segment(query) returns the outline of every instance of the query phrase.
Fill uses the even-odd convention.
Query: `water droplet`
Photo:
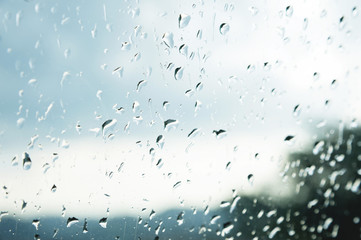
[[[257,15],[259,10],[255,7],[253,6],[252,5],[249,9],[249,10],[253,16]]]
[[[32,162],[28,153],[26,152],[24,152],[23,155],[23,169],[25,170],[29,170],[31,168],[32,164]]]
[[[341,29],[342,30],[345,26],[345,19],[343,15],[339,20],[339,29]]]
[[[51,189],[52,192],[56,192],[57,188],[58,187],[54,184]]]
[[[119,77],[121,77],[123,73],[123,68],[124,67],[120,66],[116,68],[115,68],[112,73],[114,76],[114,74],[118,74]]]
[[[77,218],[73,217],[69,217],[67,221],[67,226],[68,228],[75,224],[76,223],[80,222],[79,221]]]
[[[168,33],[164,33],[162,37],[162,41],[164,42],[167,47],[172,48],[174,47],[173,33],[172,33],[166,32]]]
[[[203,84],[204,83],[200,82],[196,85],[196,91],[201,91],[203,88]]]
[[[189,97],[193,96],[194,92],[192,89],[189,89],[185,91],[185,95],[188,97]]]
[[[180,80],[183,76],[183,70],[185,70],[181,67],[177,67],[174,72],[174,76],[175,80]]]
[[[226,23],[222,23],[219,28],[219,30],[222,35],[226,35],[229,31],[230,30],[230,26]]]
[[[230,202],[228,201],[223,201],[220,203],[220,207],[223,208],[230,206]]]
[[[306,18],[304,18],[303,25],[303,29],[306,30],[308,26],[308,19]]]
[[[169,103],[168,101],[164,101],[163,104],[163,109],[166,111],[168,109]]]
[[[164,139],[163,135],[159,135],[156,140],[156,144],[157,144],[159,148],[163,148],[164,144]]]
[[[16,124],[18,128],[22,128],[24,124],[25,120],[24,118],[19,118],[16,123]]]
[[[164,130],[167,131],[168,131],[173,128],[176,128],[179,122],[177,121],[179,120],[169,119],[165,121],[164,122]]]
[[[156,213],[152,208],[152,210],[149,216],[149,219],[152,220],[156,214]]]
[[[293,14],[293,7],[291,6],[287,6],[286,9],[286,15],[287,17],[291,17]]]
[[[99,221],[99,225],[103,228],[107,228],[107,218],[101,218]]]
[[[132,105],[132,111],[135,112],[136,112],[140,105],[138,101],[134,101]]]
[[[223,237],[228,234],[230,233],[230,232],[234,227],[233,223],[231,222],[227,222],[223,224],[222,232],[221,233],[222,237]]]
[[[278,227],[276,227],[270,232],[268,237],[271,239],[277,234],[277,231],[278,233],[281,229]]]
[[[34,226],[37,231],[40,223],[40,221],[36,219],[37,220],[33,220],[32,223],[33,227]]]
[[[179,213],[177,217],[177,221],[178,225],[182,225],[184,221],[184,211],[183,211]]]
[[[299,104],[295,106],[293,110],[293,114],[296,118],[297,117],[300,115],[301,109]]]
[[[106,120],[102,125],[102,129],[103,137],[105,136],[107,132],[113,128],[114,128],[115,124],[116,126],[117,120],[115,119],[108,119],[110,120]]]
[[[181,181],[176,182],[173,186],[173,190],[174,189],[178,188],[181,184]]]
[[[213,130],[213,132],[216,136],[217,139],[220,139],[226,136],[227,134],[225,130],[221,129],[219,130]]]
[[[195,112],[196,112],[200,109],[202,104],[201,101],[197,100],[196,99],[195,106]]]
[[[314,155],[320,154],[318,153],[323,150],[323,147],[325,143],[323,142],[325,141],[317,141],[314,145],[313,150],[314,151],[312,151]]]
[[[200,131],[198,128],[194,128],[188,135],[187,137],[190,138],[192,138],[196,136],[196,134],[197,136]]]
[[[232,213],[236,207],[238,202],[241,198],[240,196],[235,196],[232,202],[230,209],[230,213]]]
[[[122,42],[121,46],[121,50],[126,51],[131,49],[131,43],[130,43],[126,41],[124,42]]]
[[[252,185],[253,185],[254,179],[254,175],[253,174],[249,174],[247,178],[249,183]]]
[[[53,238],[55,238],[59,231],[59,229],[55,229],[53,234]]]
[[[85,217],[83,228],[83,233],[87,233],[88,231],[87,224],[88,226],[87,220]]]
[[[179,48],[179,53],[187,57],[188,55],[188,46],[184,44],[182,44]]]
[[[102,90],[98,90],[96,94],[96,97],[100,100],[101,100],[101,96],[103,92]]]
[[[284,141],[289,143],[293,140],[295,136],[293,135],[289,135],[285,137]]]
[[[185,14],[180,14],[178,18],[178,25],[180,29],[181,27],[181,29],[186,27],[189,23],[191,19],[191,17],[189,15]]]
[[[133,121],[138,125],[143,121],[143,117],[141,116],[135,116],[134,118],[133,116]]]
[[[147,82],[146,80],[142,80],[138,82],[136,90],[138,93],[140,91],[142,87],[146,86]]]
[[[40,240],[41,239],[39,234],[35,234],[34,237],[35,240]]]
[[[352,15],[355,16],[359,15],[358,14],[358,10],[356,6],[354,7],[353,7],[352,11]]]
[[[12,166],[17,166],[18,164],[18,156],[14,156],[11,162]]]
[[[216,224],[216,221],[222,217],[219,215],[216,215],[212,216],[212,217],[210,221],[210,224]]]
[[[317,81],[319,79],[320,75],[318,72],[314,72],[313,77],[314,80]]]

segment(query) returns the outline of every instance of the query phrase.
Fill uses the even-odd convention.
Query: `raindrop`
[[[356,6],[354,7],[353,7],[352,11],[352,15],[355,16],[359,15],[358,14],[358,10]]]
[[[295,137],[294,135],[289,135],[285,137],[284,141],[288,143],[291,143],[292,141]]]
[[[134,118],[133,116],[133,121],[138,125],[143,121],[143,117],[141,116],[135,116]]]
[[[38,219],[32,221],[32,223],[33,227],[34,226],[37,231],[40,223],[40,220],[36,220]]]
[[[278,233],[281,229],[278,227],[276,227],[270,232],[268,237],[271,239],[277,234],[277,231]]]
[[[67,221],[67,226],[68,228],[76,223],[80,222],[79,221],[77,218],[73,217],[69,217]]]
[[[230,209],[230,213],[232,213],[236,207],[238,202],[241,198],[240,196],[238,196],[234,197],[234,198],[231,205]]]
[[[179,68],[176,68],[174,72],[174,76],[175,80],[180,80],[183,76],[183,68],[181,67],[177,67]]]
[[[342,29],[345,27],[345,19],[343,15],[339,20],[339,28]]]
[[[226,136],[226,134],[227,134],[225,130],[221,129],[219,130],[213,130],[214,135],[215,134],[217,139],[220,139]]]
[[[192,89],[189,89],[185,91],[185,95],[188,97],[189,97],[193,96],[194,92]]]
[[[32,162],[28,153],[24,152],[23,155],[23,169],[25,170],[29,170],[31,168]]]
[[[182,225],[184,221],[184,211],[183,211],[179,213],[177,217],[177,221],[178,225]]]
[[[203,88],[203,84],[204,83],[200,82],[196,85],[196,91],[201,91]]]
[[[180,14],[178,18],[178,25],[180,29],[181,27],[181,29],[186,27],[189,23],[191,19],[191,17],[189,15],[185,14]]]
[[[323,150],[323,147],[325,143],[323,142],[325,141],[317,141],[314,145],[313,149],[312,151],[314,155],[320,154],[318,153]]]
[[[231,222],[227,222],[223,224],[223,228],[221,234],[223,237],[228,234],[230,233],[230,232],[234,227],[233,223]]]
[[[165,43],[167,47],[172,48],[174,47],[173,33],[172,33],[166,32],[168,33],[164,33],[162,37],[162,41]]]
[[[222,201],[220,204],[220,207],[223,208],[230,206],[230,202],[226,201]]]
[[[163,148],[164,144],[164,139],[163,135],[159,135],[156,140],[156,144],[157,144],[159,148]]]
[[[179,53],[187,57],[188,53],[188,46],[184,44],[182,44],[179,48]]]
[[[149,219],[152,220],[156,214],[156,213],[152,208],[152,210],[149,216]]]
[[[187,137],[189,138],[193,138],[194,137],[198,134],[200,130],[198,128],[194,128],[188,135]]]
[[[115,68],[112,73],[113,74],[115,74],[118,73],[120,78],[121,75],[122,76],[123,71],[123,67],[122,66],[118,66],[120,67]]]
[[[102,90],[98,90],[96,94],[96,97],[100,100],[101,100],[101,96],[103,92]]]
[[[18,128],[22,128],[24,124],[25,120],[24,118],[19,118],[16,123],[16,124]]]
[[[87,226],[88,222],[87,224],[87,220],[85,217],[83,228],[83,233],[87,233],[88,231]]]
[[[164,130],[167,131],[168,131],[173,128],[176,128],[179,122],[177,121],[179,120],[169,119],[165,121],[164,122]]]
[[[210,224],[216,224],[216,221],[222,217],[219,215],[216,215],[212,216],[212,217],[210,221]]]
[[[130,50],[131,46],[131,43],[124,41],[126,42],[122,42],[121,46],[121,50]]]
[[[320,75],[318,72],[314,72],[313,77],[313,78],[315,81],[319,79]]]
[[[287,17],[291,17],[293,14],[293,7],[291,6],[287,6],[286,9],[286,15]]]
[[[57,188],[58,187],[54,184],[51,189],[52,192],[56,192]]]
[[[146,80],[142,80],[138,82],[136,90],[138,93],[140,91],[142,87],[146,86],[147,82]]]
[[[163,104],[163,109],[166,111],[168,109],[169,103],[168,101],[164,101]]]
[[[173,186],[173,190],[174,189],[178,188],[181,184],[181,181],[176,182]]]
[[[249,174],[247,178],[249,183],[252,185],[253,185],[254,179],[254,175],[253,174]]]
[[[202,104],[201,101],[197,100],[196,99],[195,108],[195,112],[196,112],[200,109]]]
[[[77,122],[75,127],[77,132],[79,133],[77,134],[80,134],[82,129],[79,121]]]
[[[99,221],[99,225],[103,228],[107,228],[107,218],[101,218]]]
[[[11,162],[12,166],[17,166],[18,164],[18,156],[14,156]]]
[[[40,240],[40,235],[39,234],[35,234],[34,237],[35,240]]]
[[[229,31],[230,30],[230,26],[226,23],[222,23],[219,28],[219,30],[222,35],[226,35]]]
[[[297,117],[300,115],[301,109],[299,104],[295,106],[293,110],[293,114],[296,118]]]
[[[104,137],[107,131],[112,128],[116,125],[117,121],[116,119],[108,119],[110,120],[106,120],[102,125],[102,129],[103,137]]]

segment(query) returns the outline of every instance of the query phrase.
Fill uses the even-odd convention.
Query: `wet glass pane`
[[[361,239],[360,207],[361,163],[360,93],[361,33],[360,2],[355,0],[318,2],[310,1],[165,1],[124,0],[120,1],[61,1],[9,0],[0,3],[0,239],[288,239]]]

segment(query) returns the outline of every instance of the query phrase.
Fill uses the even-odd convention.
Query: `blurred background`
[[[10,1],[0,1],[0,239],[254,239],[360,239],[361,132],[359,122],[361,115],[360,100],[361,27],[360,2],[355,0],[322,2],[300,1],[271,2],[267,1],[141,1]]]

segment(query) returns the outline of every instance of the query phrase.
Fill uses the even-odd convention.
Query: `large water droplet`
[[[23,155],[23,169],[25,170],[29,170],[31,168],[32,164],[32,162],[28,153],[26,152],[24,152]]]
[[[99,224],[102,228],[106,228],[107,226],[107,218],[102,218],[99,220]]]
[[[68,228],[76,223],[80,222],[79,221],[77,218],[73,217],[69,217],[67,221],[67,226]]]
[[[222,35],[226,35],[229,31],[230,30],[230,26],[226,23],[222,23],[219,28],[219,30]]]
[[[189,23],[191,19],[191,17],[189,15],[185,14],[180,14],[178,18],[178,24],[179,28],[185,28]]]

